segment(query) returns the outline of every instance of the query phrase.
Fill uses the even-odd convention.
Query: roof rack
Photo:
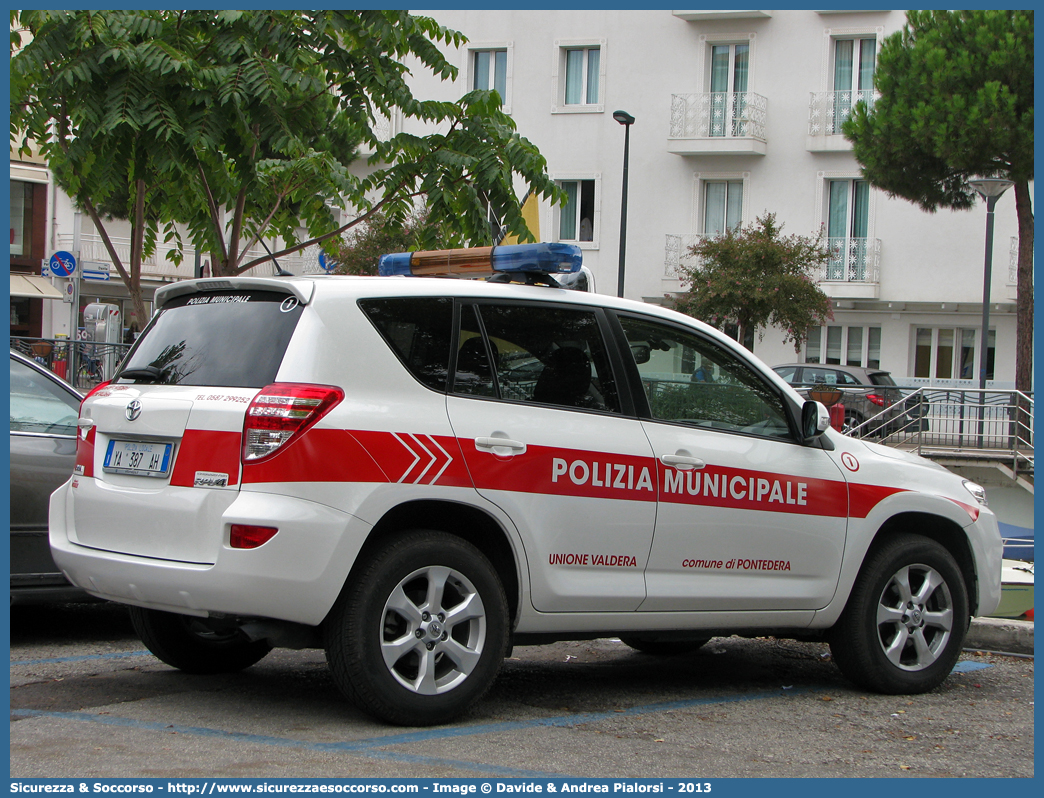
[[[581,271],[582,256],[579,247],[570,244],[554,243],[527,244],[387,254],[380,257],[378,272],[382,275],[489,277],[492,281],[511,282],[517,279],[528,284],[540,284],[560,287],[553,274],[572,274]]]

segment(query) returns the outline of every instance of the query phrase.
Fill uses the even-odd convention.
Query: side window
[[[406,298],[371,299],[359,301],[361,308],[403,364],[417,380],[433,390],[445,392],[448,375],[453,307],[452,299],[433,297],[410,297]]]
[[[10,431],[15,432],[28,432],[75,436],[77,431],[79,400],[51,380],[12,358],[10,362]]]
[[[650,320],[621,317],[621,322],[642,381],[653,419],[715,429],[780,438],[790,438],[790,431],[782,400],[751,367],[726,349],[699,335]]]
[[[787,367],[774,370],[778,375],[789,384],[795,384],[796,380],[795,378],[797,367]]]
[[[497,396],[505,400],[616,413],[621,412],[618,393],[596,313],[581,309],[543,306],[482,304],[475,307],[486,335],[484,347],[472,308],[463,308],[453,392],[469,395]],[[488,371],[493,373],[495,380],[490,385]]]
[[[464,306],[461,312],[460,334],[457,344],[456,362],[452,392],[457,394],[477,396],[498,397],[492,362],[499,362],[499,348],[495,342],[489,342],[489,349],[481,333],[474,306]]]

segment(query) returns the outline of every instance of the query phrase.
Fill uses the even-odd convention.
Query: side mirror
[[[830,412],[822,403],[810,400],[803,403],[801,418],[801,429],[803,441],[808,442],[822,435],[830,426]]]

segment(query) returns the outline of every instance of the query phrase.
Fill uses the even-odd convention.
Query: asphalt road
[[[189,676],[169,668],[144,651],[121,607],[98,604],[11,608],[10,774],[12,778],[122,778],[388,777],[403,778],[550,777],[716,779],[738,777],[1033,777],[1033,659],[969,653],[940,689],[922,696],[878,696],[854,690],[839,675],[826,646],[768,639],[717,638],[693,655],[653,658],[611,640],[515,648],[489,696],[457,724],[429,729],[393,728],[373,722],[342,699],[327,672],[323,652],[278,650],[240,675],[211,677]]]

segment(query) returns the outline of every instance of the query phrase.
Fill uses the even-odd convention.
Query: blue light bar
[[[402,253],[386,254],[381,256],[379,260],[378,273],[383,276],[398,275],[411,275],[410,262],[413,253],[407,252]]]
[[[494,273],[563,274],[579,272],[582,262],[582,255],[578,246],[556,242],[464,249],[386,254],[379,259],[379,275],[409,275],[418,276],[463,275],[479,276]]]
[[[492,267],[495,272],[519,272],[553,274],[572,273],[579,271],[582,264],[582,256],[580,248],[575,245],[560,243],[538,243],[500,246],[493,248]]]

